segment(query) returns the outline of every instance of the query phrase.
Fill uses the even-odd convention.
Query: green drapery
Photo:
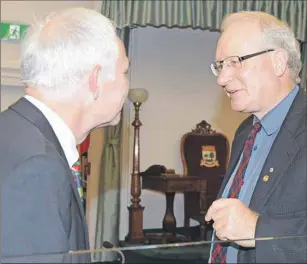
[[[303,66],[302,64],[301,79],[301,87],[303,87],[307,92],[307,40],[306,42],[302,44],[302,60]],[[307,25],[307,20],[306,23]]]
[[[242,10],[253,10],[264,11],[274,15],[288,22],[294,31],[297,38],[302,41],[307,40],[307,0],[301,0],[290,1],[280,0],[272,0],[268,1],[262,0],[218,0],[214,1],[210,0],[193,0],[187,1],[165,0],[122,0],[116,1],[110,0],[102,1],[102,8],[105,15],[116,22],[119,27],[130,26],[144,26],[151,25],[156,26],[179,27],[186,27],[206,29],[214,29],[219,30],[221,25],[222,19],[226,14]]]
[[[116,126],[105,128],[104,145],[101,160],[101,166],[99,184],[99,194],[97,208],[97,214],[95,236],[95,248],[102,248],[104,240],[110,242],[115,246],[118,246],[119,238],[120,196],[120,144],[122,125],[122,121]],[[94,253],[94,261],[114,261],[118,256],[118,254],[113,252],[109,252],[105,253]],[[124,42],[126,48],[126,52],[128,55],[129,38],[129,28],[125,28],[123,29],[117,29],[117,34]]]
[[[120,0],[116,1],[110,0],[102,1],[103,14],[113,20],[121,28],[125,27],[150,26],[158,27],[162,26],[171,27],[208,29],[213,30],[219,30],[224,16],[229,13],[244,10],[251,10],[264,11],[286,21],[290,25],[294,32],[297,39],[303,42],[307,42],[307,0],[295,0],[291,1],[279,0],[244,0],[192,0],[188,1],[170,0]],[[302,81],[301,86],[306,88],[306,81],[307,63],[307,48],[305,43],[303,49],[302,57],[303,63],[303,67],[301,72],[302,76]]]
[[[120,199],[119,194],[120,187],[119,156],[119,140],[121,132],[121,123],[114,127],[107,128],[105,131],[105,139],[102,158],[101,159],[101,172],[99,182],[99,192],[96,224],[95,237],[95,248],[103,248],[103,241],[108,241],[117,246],[118,241],[119,209],[118,207]],[[94,256],[95,261],[115,260],[117,254],[111,253],[95,253]]]

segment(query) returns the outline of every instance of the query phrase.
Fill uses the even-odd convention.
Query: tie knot
[[[81,165],[79,161],[77,161],[77,162],[73,164],[72,169],[73,172],[81,172]]]
[[[260,122],[258,122],[254,124],[253,128],[253,132],[256,133],[260,131],[262,126]]]

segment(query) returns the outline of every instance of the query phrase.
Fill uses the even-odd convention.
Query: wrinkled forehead
[[[230,56],[241,56],[255,52],[259,51],[260,48],[264,46],[260,27],[258,23],[250,21],[242,21],[244,22],[237,21],[226,27],[224,32],[221,35],[218,41],[216,52],[216,61],[222,60]]]

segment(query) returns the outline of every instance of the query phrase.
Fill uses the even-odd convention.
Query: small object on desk
[[[174,169],[167,169],[166,172],[161,174],[161,176],[166,177],[183,177],[183,175],[177,174],[176,174]]]
[[[156,165],[151,165],[149,168],[144,171],[139,173],[141,177],[152,176],[160,176],[163,174],[161,173],[166,173],[167,171],[166,167],[162,165],[160,165],[154,164]]]
[[[183,176],[178,174],[172,173],[162,173],[161,176],[164,177],[181,177]]]

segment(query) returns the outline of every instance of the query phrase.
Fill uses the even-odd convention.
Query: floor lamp
[[[142,124],[139,118],[139,114],[140,106],[147,100],[148,96],[148,91],[145,89],[139,88],[129,90],[128,99],[133,103],[135,110],[135,118],[132,124],[134,128],[133,154],[133,169],[131,177],[131,204],[128,208],[129,212],[129,230],[128,235],[126,239],[128,243],[142,243],[146,241],[145,236],[143,230],[143,213],[144,207],[140,205],[141,199],[140,200],[141,190],[140,167],[140,127]]]

